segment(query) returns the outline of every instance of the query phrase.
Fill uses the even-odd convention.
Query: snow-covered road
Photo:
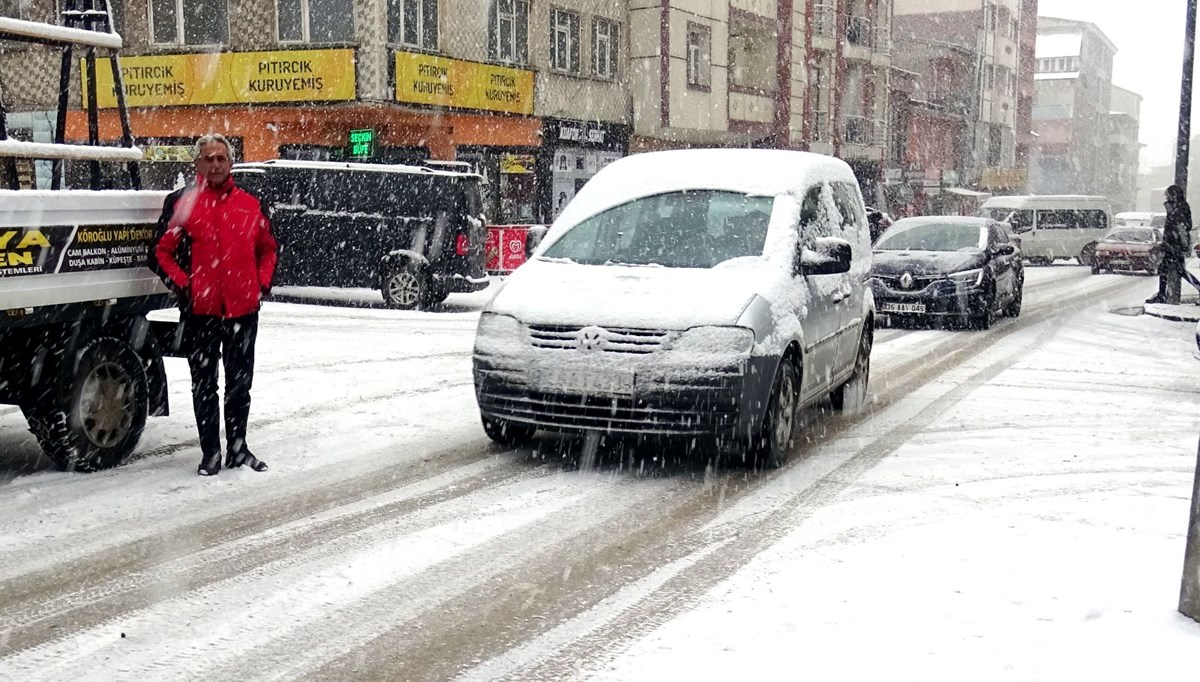
[[[439,314],[273,302],[264,308],[249,441],[270,472],[226,471],[215,479],[200,478],[185,363],[168,360],[174,415],[150,421],[137,458],[117,470],[84,476],[50,472],[16,412],[0,409],[0,550],[0,679],[566,679],[771,679],[1193,679],[1200,627],[1174,613],[1200,407],[1190,326],[1112,312],[1135,305],[1153,290],[1153,281],[1061,266],[1028,269],[1024,313],[985,332],[885,329],[876,337],[871,410],[855,419],[809,411],[792,463],[777,473],[718,467],[662,452],[608,453],[595,471],[569,471],[577,443],[548,437],[529,450],[506,452],[488,443],[480,428],[471,386],[470,349],[480,296],[456,298]],[[1141,646],[1155,661],[1136,668],[1131,654]]]

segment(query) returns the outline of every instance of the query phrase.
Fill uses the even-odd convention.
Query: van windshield
[[[715,190],[694,190],[674,192],[642,197],[599,213],[574,226],[544,252],[543,257],[567,259],[578,263],[596,265],[639,265],[686,268],[709,268],[733,258],[762,255],[774,199],[770,197]]]

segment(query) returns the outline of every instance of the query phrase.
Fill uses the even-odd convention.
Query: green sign
[[[375,129],[359,129],[357,130],[351,130],[348,137],[350,150],[350,156],[357,158],[368,158],[374,155],[375,137]]]

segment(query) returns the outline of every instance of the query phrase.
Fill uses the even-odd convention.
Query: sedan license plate
[[[905,313],[924,314],[926,311],[926,305],[923,303],[902,303],[884,302],[881,306],[881,312],[888,313]]]
[[[561,369],[550,371],[543,375],[544,382],[553,389],[562,392],[589,395],[606,395],[629,396],[634,394],[634,373],[615,370],[585,369]]]

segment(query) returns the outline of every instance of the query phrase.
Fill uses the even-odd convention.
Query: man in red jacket
[[[196,144],[197,183],[170,195],[164,205],[165,230],[155,248],[156,269],[179,298],[192,381],[193,403],[203,454],[197,473],[211,477],[221,469],[218,392],[218,363],[223,357],[225,372],[224,418],[227,444],[225,467],[230,468],[246,465],[259,472],[268,466],[249,451],[246,441],[260,298],[269,291],[276,263],[277,245],[257,198],[236,186],[231,178],[232,154],[228,141],[220,134],[205,135]]]

